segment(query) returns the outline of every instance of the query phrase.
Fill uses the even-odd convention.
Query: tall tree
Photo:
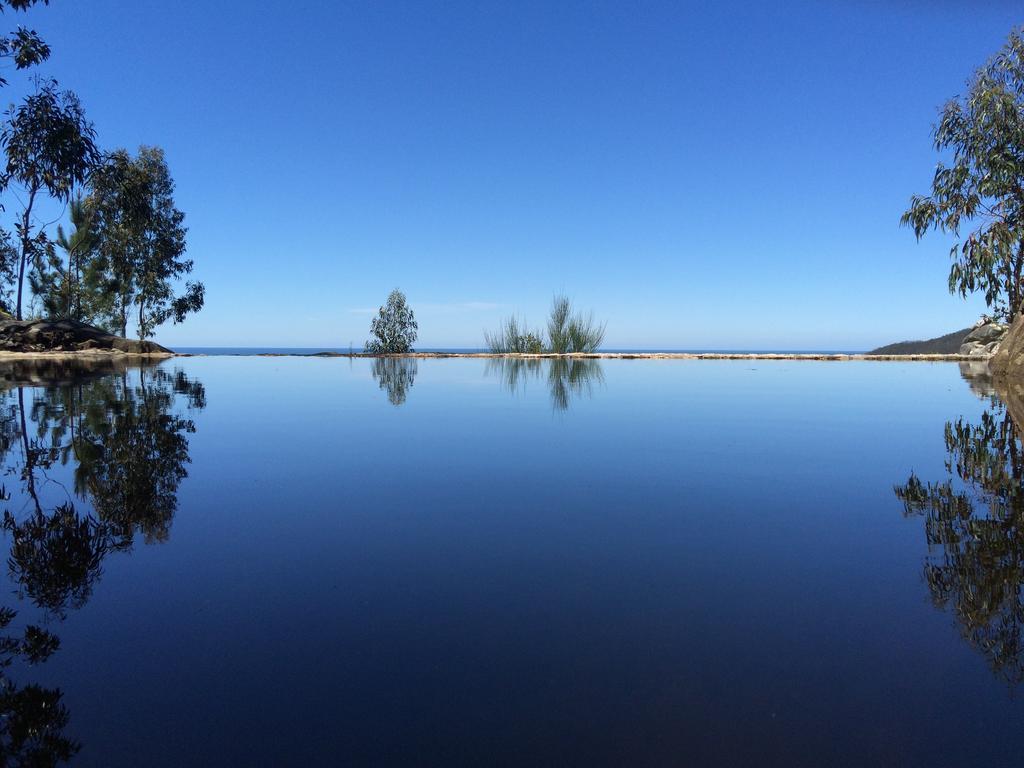
[[[125,336],[130,315],[136,315],[140,339],[152,336],[155,328],[168,320],[181,323],[187,314],[201,309],[204,302],[204,285],[199,282],[186,282],[184,292],[175,296],[174,285],[193,270],[193,261],[185,257],[187,231],[184,225],[184,215],[174,204],[174,185],[161,148],[142,146],[136,159],[123,149],[112,153],[105,164],[94,174],[88,203],[94,210],[96,245],[95,269],[91,278],[113,297],[108,313],[112,325]]]
[[[933,229],[952,234],[957,240],[949,253],[953,261],[948,280],[950,292],[964,296],[980,290],[997,315],[1012,321],[1024,308],[1024,42],[1021,31],[1013,31],[1002,50],[975,74],[966,97],[952,99],[945,105],[933,133],[935,150],[948,155],[948,162],[940,162],[934,174],[930,196],[912,196],[910,207],[903,215],[900,223],[911,226],[918,239]]]
[[[67,203],[74,188],[84,183],[98,162],[99,154],[94,141],[95,134],[92,124],[87,121],[77,96],[71,91],[59,91],[55,80],[37,81],[36,91],[25,99],[21,105],[8,111],[0,138],[7,155],[7,163],[2,179],[4,187],[16,182],[23,188],[24,194],[15,227],[18,250],[16,269],[16,318],[22,320],[23,292],[26,271],[30,269],[43,270],[52,246],[44,229],[35,224],[33,213],[41,195],[48,195],[58,201]]]

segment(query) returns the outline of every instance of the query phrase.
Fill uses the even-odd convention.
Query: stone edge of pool
[[[227,356],[252,357],[374,358],[439,359],[459,358],[476,359],[511,359],[532,360],[555,359],[616,359],[691,360],[796,360],[819,361],[892,361],[965,362],[987,363],[987,357],[952,354],[879,355],[850,353],[626,353],[582,353],[546,354],[466,352],[418,352],[391,354],[321,352],[317,353],[259,353],[248,355],[233,353],[218,354],[204,353],[200,354],[178,353],[178,357],[216,357]]]
[[[684,353],[588,353],[542,354],[469,352],[420,352],[388,354],[321,352],[317,353],[258,353],[249,355],[236,353],[183,353],[165,352],[139,353],[114,350],[90,350],[86,351],[18,352],[0,351],[0,360],[64,360],[139,359],[161,360],[177,357],[283,357],[328,358],[489,359],[511,359],[532,360],[555,359],[616,359],[687,360],[782,360],[805,361],[873,361],[970,362],[987,364],[989,357],[949,354],[880,355],[852,353]]]

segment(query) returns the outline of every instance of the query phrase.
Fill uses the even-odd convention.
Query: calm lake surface
[[[541,362],[210,357],[174,359],[149,368],[0,367],[4,507],[0,747],[11,765],[21,757],[111,766],[384,764],[411,765],[1012,766],[1024,755],[1024,499],[1019,431],[985,378],[964,378],[958,365],[919,363],[631,360]]]

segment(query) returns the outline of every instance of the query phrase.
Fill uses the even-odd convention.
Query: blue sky
[[[52,0],[51,6],[4,19],[33,25],[55,49],[43,71],[79,93],[105,148],[154,144],[165,148],[189,228],[189,251],[207,288],[207,308],[185,324],[160,329],[157,340],[177,345],[359,346],[366,339],[371,313],[394,286],[405,290],[420,322],[420,347],[479,346],[483,330],[513,311],[540,325],[554,291],[564,292],[608,322],[607,347],[861,349],[898,339],[933,336],[973,323],[984,304],[947,295],[948,241],[936,235],[919,243],[897,223],[911,193],[926,191],[936,159],[929,133],[941,103],[964,90],[966,80],[1024,19],[1018,4],[868,0],[758,3],[384,2],[145,2]]]

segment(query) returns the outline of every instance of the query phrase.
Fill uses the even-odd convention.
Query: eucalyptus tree
[[[914,195],[900,222],[911,227],[919,240],[930,229],[952,234],[956,241],[949,252],[953,261],[948,278],[949,291],[964,296],[980,291],[996,315],[1012,321],[1024,307],[1024,41],[1021,30],[1014,30],[1003,48],[972,78],[967,95],[948,101],[933,132],[934,148],[947,158],[938,164],[932,180],[930,195]]]
[[[0,58],[11,60],[17,69],[21,70],[41,63],[49,58],[51,51],[50,47],[42,40],[34,30],[24,28],[19,26],[13,33],[0,37]],[[16,11],[26,11],[31,7],[38,4],[48,5],[50,0],[0,0],[0,14],[8,9]],[[7,80],[0,76],[0,86],[7,85]]]
[[[374,338],[366,342],[364,351],[376,354],[391,354],[413,352],[412,345],[418,336],[418,325],[403,293],[396,288],[390,294],[385,304],[378,309],[378,316],[371,321],[371,333]]]
[[[39,80],[34,91],[21,105],[8,111],[0,136],[6,155],[6,166],[1,180],[5,188],[13,183],[21,187],[24,195],[20,200],[15,226],[17,249],[14,268],[16,293],[15,316],[22,320],[23,296],[26,271],[43,271],[53,246],[44,228],[36,223],[34,216],[36,206],[44,194],[64,204],[70,199],[73,189],[83,184],[99,161],[94,128],[86,118],[78,98],[72,91],[60,91],[55,80]]]
[[[184,225],[184,215],[174,204],[174,185],[161,148],[142,146],[134,159],[124,148],[113,152],[91,180],[88,202],[94,213],[95,255],[89,280],[94,289],[109,296],[109,304],[104,310],[112,326],[126,337],[130,314],[136,315],[140,339],[152,336],[155,328],[168,320],[180,322],[190,313],[203,308],[205,289],[201,282],[186,282],[182,294],[175,295],[175,285],[193,270],[193,261],[185,257],[187,229]]]

